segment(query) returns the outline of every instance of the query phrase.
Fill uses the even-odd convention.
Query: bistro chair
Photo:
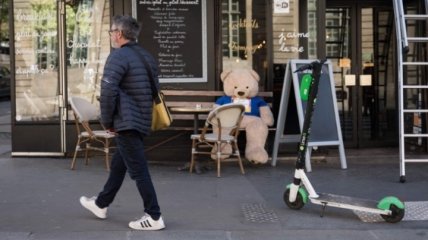
[[[80,151],[85,151],[85,164],[88,165],[89,154],[89,150],[101,151],[105,153],[105,162],[107,171],[111,170],[110,169],[109,156],[111,151],[114,147],[110,145],[112,141],[115,136],[115,134],[107,130],[93,130],[89,122],[92,120],[98,120],[99,116],[99,112],[98,108],[85,99],[80,97],[73,96],[69,100],[75,119],[75,123],[78,137],[73,158],[71,165],[71,169],[74,170],[76,161],[77,153]]]
[[[192,173],[195,162],[196,155],[212,155],[212,147],[216,147],[216,159],[215,159],[217,166],[217,177],[220,177],[220,165],[221,161],[232,156],[237,157],[239,165],[242,174],[245,174],[237,143],[240,124],[246,108],[240,104],[236,104],[232,103],[223,105],[216,108],[209,113],[204,126],[200,134],[191,134],[192,144],[192,150],[190,167],[189,171]],[[232,153],[222,152],[224,144],[230,144],[232,148]],[[213,133],[207,133],[210,131],[210,127],[216,128],[219,130]],[[203,145],[210,146],[209,148],[203,147]]]

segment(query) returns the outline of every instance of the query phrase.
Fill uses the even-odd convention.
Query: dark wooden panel
[[[60,128],[59,124],[53,125],[55,124],[38,125],[32,124],[24,125],[12,125],[12,130],[13,134],[12,141],[12,152],[61,152],[61,147]]]

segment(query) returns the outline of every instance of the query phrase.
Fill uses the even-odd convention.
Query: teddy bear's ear
[[[253,76],[256,81],[259,81],[260,79],[260,78],[257,72],[252,69],[250,69],[250,73],[252,77]]]
[[[232,71],[233,70],[226,70],[228,71],[223,71],[220,76],[221,80],[224,82],[227,77]]]

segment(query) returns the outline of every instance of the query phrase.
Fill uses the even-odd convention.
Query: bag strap
[[[144,56],[136,49],[136,47],[137,45],[128,46],[128,45],[125,47],[129,47],[132,49],[137,53],[141,60],[144,64],[147,72],[148,72],[148,76],[151,84],[152,95],[153,99],[156,99],[159,91],[156,86],[151,68]]]

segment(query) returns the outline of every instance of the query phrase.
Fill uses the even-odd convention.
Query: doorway
[[[68,107],[68,96],[79,96],[85,98],[94,104],[98,104],[96,98],[99,94],[100,82],[105,61],[110,51],[110,40],[108,33],[110,26],[110,0],[88,0],[70,1],[66,0],[50,1],[26,0],[10,0],[12,10],[11,14],[12,26],[11,68],[16,70],[12,74],[13,93],[11,98],[12,104],[12,156],[64,156],[68,149],[73,149],[77,135],[72,124],[73,115]]]
[[[375,147],[398,146],[398,123],[394,61],[395,37],[393,21],[394,17],[392,6],[392,2],[384,1],[334,1],[326,1],[326,14],[325,21],[326,37],[325,41],[326,55],[333,65],[338,105],[344,142],[347,147]]]

